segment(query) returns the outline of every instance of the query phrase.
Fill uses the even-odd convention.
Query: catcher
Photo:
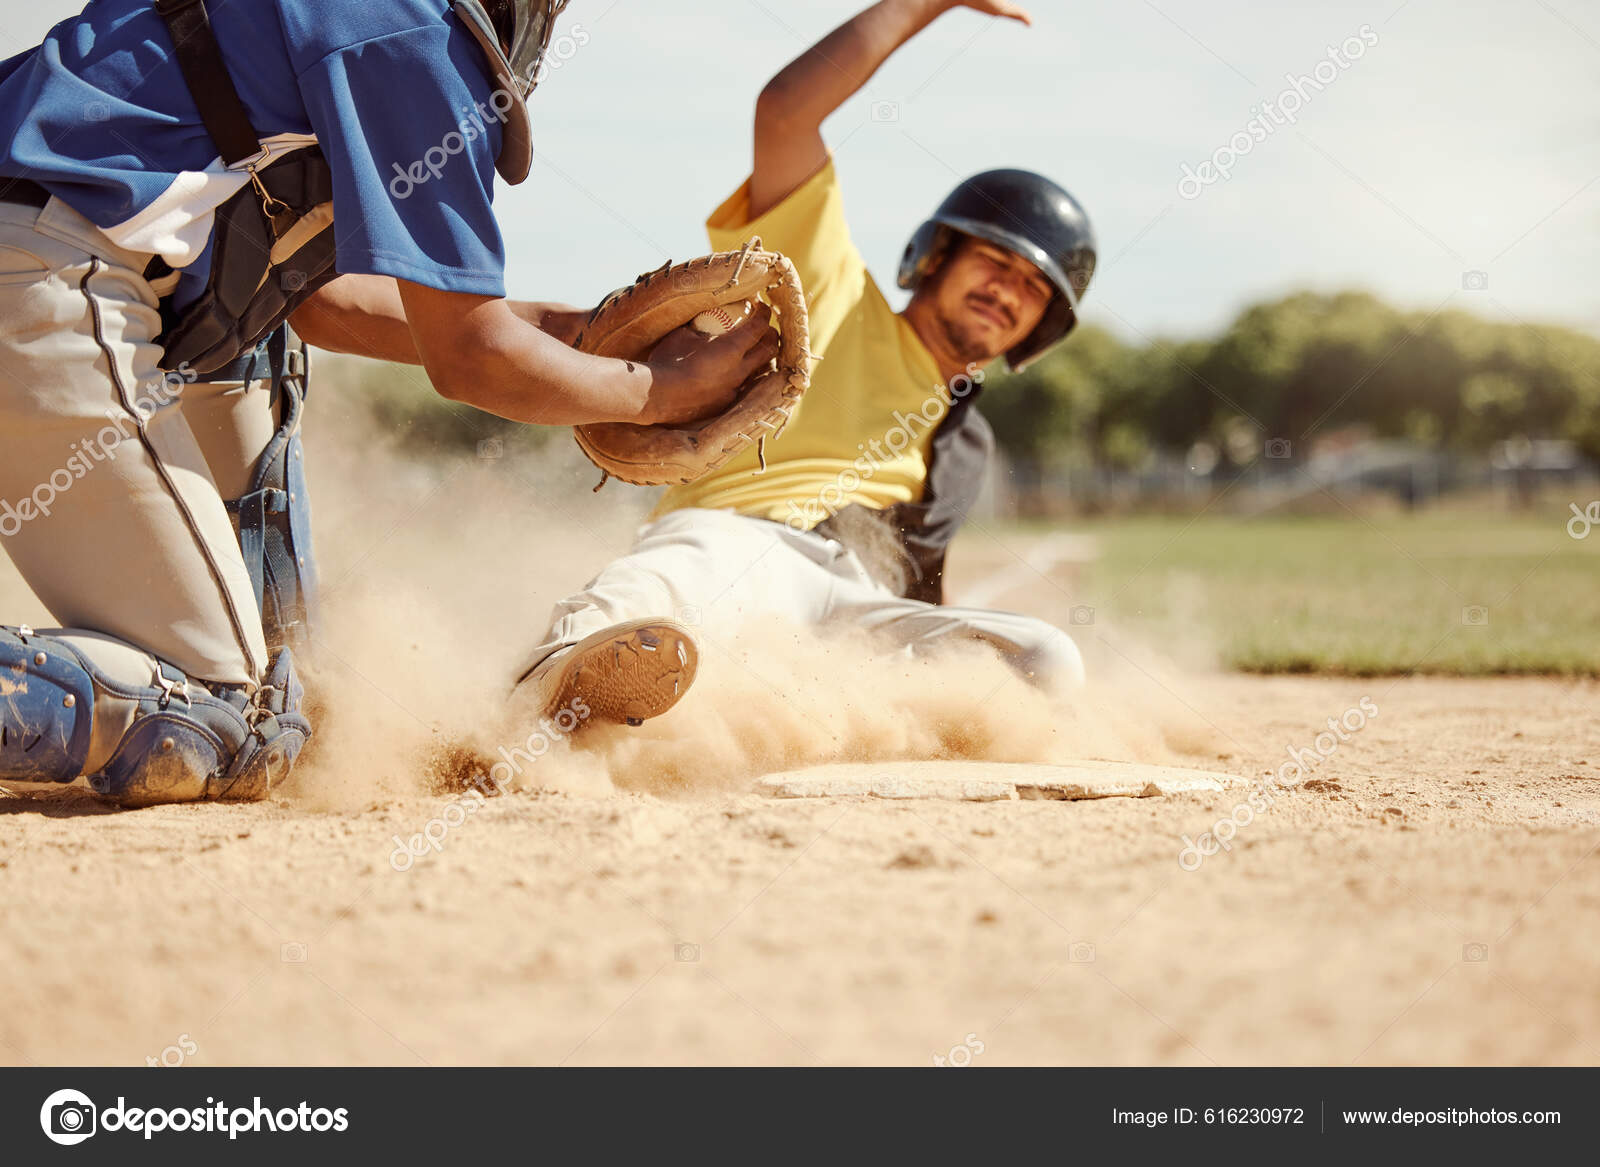
[[[495,171],[515,185],[530,172],[531,134],[527,104],[564,0],[211,0],[101,0],[0,66],[0,537],[16,568],[63,628],[0,627],[0,781],[67,782],[86,775],[97,792],[126,806],[203,799],[261,799],[289,769],[310,733],[290,645],[303,642],[316,588],[299,440],[305,365],[283,322],[324,348],[423,365],[439,393],[515,420],[558,424],[684,420],[723,409],[778,350],[764,310],[716,341],[672,344],[633,361],[581,354],[568,345],[581,321],[576,313],[504,299],[502,242],[491,207]]]
[[[994,438],[975,406],[984,367],[1003,354],[1014,369],[1037,358],[1069,334],[1094,268],[1095,244],[1086,213],[1066,191],[1036,174],[1011,169],[981,174],[961,184],[913,235],[900,265],[899,284],[914,294],[902,314],[891,310],[849,237],[836,172],[819,127],[903,44],[943,12],[961,6],[1027,23],[1025,12],[999,0],[884,0],[855,17],[777,74],[761,94],[755,110],[753,173],[707,222],[713,245],[731,248],[753,235],[794,262],[808,298],[810,347],[821,359],[782,436],[761,450],[750,445],[694,480],[669,489],[629,553],[609,564],[585,590],[559,604],[518,685],[548,711],[581,696],[597,719],[637,724],[674,706],[694,680],[699,650],[685,610],[707,631],[729,631],[754,614],[777,614],[806,627],[846,623],[916,650],[958,637],[993,643],[1027,678],[1042,686],[1078,683],[1083,673],[1079,652],[1067,634],[1039,620],[1008,613],[942,606],[945,550],[976,497]]]

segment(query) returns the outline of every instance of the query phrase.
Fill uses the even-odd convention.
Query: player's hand
[[[688,422],[720,413],[734,403],[746,381],[772,363],[779,350],[779,336],[771,327],[771,307],[761,302],[745,322],[720,337],[708,338],[686,325],[668,334],[653,348],[648,361],[655,379],[644,420],[647,424]]]
[[[1017,5],[1000,0],[960,0],[955,6],[967,7],[976,11],[994,16],[1012,19],[1031,27],[1032,22],[1031,15],[1024,9]]]

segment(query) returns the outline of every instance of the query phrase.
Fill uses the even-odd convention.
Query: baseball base
[[[755,792],[774,798],[866,797],[890,799],[930,799],[972,801],[1009,801],[1023,799],[1069,801],[1118,797],[1142,798],[1187,793],[1215,793],[1252,784],[1250,780],[1237,775],[1139,763],[1087,760],[1058,765],[1018,764],[958,761],[901,762],[829,765],[769,775],[757,781]]]

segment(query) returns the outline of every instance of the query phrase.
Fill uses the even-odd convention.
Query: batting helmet
[[[977,175],[960,184],[914,234],[903,254],[898,276],[899,287],[914,291],[949,246],[953,232],[975,237],[1002,247],[1032,263],[1053,283],[1057,293],[1035,330],[1005,354],[1010,368],[1019,371],[1065,337],[1077,323],[1077,308],[1091,280],[1096,260],[1096,244],[1087,213],[1069,192],[1038,174],[1018,169],[999,169]]]

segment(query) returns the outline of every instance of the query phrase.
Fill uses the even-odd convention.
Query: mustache
[[[1015,312],[996,298],[979,293],[970,293],[966,298],[967,304],[983,307],[999,314],[1007,323],[1008,327],[1015,328],[1017,321]]]

